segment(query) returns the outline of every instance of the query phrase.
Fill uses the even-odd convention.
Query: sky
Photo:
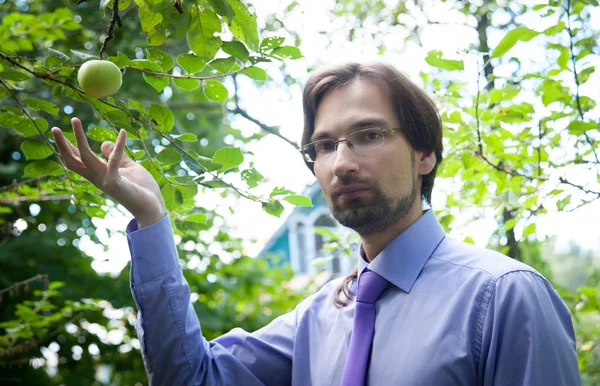
[[[443,50],[445,57],[458,57],[457,53],[477,38],[469,30],[463,27],[433,25],[427,28],[421,38],[423,46],[413,44],[403,45],[403,39],[385,38],[388,51],[383,58],[369,44],[348,42],[340,31],[340,21],[329,21],[328,12],[334,5],[334,1],[312,0],[301,0],[301,12],[296,12],[293,18],[286,18],[286,29],[294,31],[301,31],[302,41],[300,48],[305,58],[287,62],[287,71],[303,83],[307,76],[306,68],[316,65],[337,63],[350,60],[383,60],[395,64],[412,79],[419,81],[418,73],[429,66],[423,61],[429,50]],[[273,86],[257,88],[249,81],[240,80],[239,88],[244,108],[251,115],[268,125],[279,126],[281,134],[299,144],[303,124],[300,85],[288,92]],[[300,193],[316,179],[304,164],[300,155],[291,146],[275,136],[268,136],[247,148],[255,153],[254,163],[256,168],[267,180],[262,191],[267,194],[275,186],[282,186]],[[584,248],[600,250],[600,243],[595,228],[588,225],[600,223],[600,205],[599,201],[573,213],[560,213],[549,215],[537,223],[537,235],[559,235],[558,248],[566,248],[570,240],[574,240]],[[104,229],[124,230],[131,216],[119,211],[112,211],[106,219],[94,219],[100,237],[109,247],[107,252],[102,246],[95,246],[88,240],[81,240],[80,247],[97,259],[93,267],[100,272],[118,272],[124,267],[130,257],[125,236],[114,233],[110,238]],[[257,239],[256,243],[246,242],[246,252],[254,257],[291,212],[292,206],[287,206],[280,219],[266,214],[257,203],[240,200],[235,215],[228,218],[233,234],[248,239]],[[470,213],[464,213],[463,217],[459,216],[450,236],[461,239],[470,235],[478,245],[485,246],[497,225],[492,218],[471,222],[467,221]],[[255,0],[255,5],[260,25],[267,13],[282,9],[282,4],[274,0]],[[257,127],[240,116],[231,123],[245,133],[257,132]],[[442,6],[436,6],[429,10],[430,19],[443,18],[449,11]],[[477,75],[477,64],[474,57],[465,57],[465,72]],[[535,55],[530,45],[524,46],[517,44],[513,52],[524,57]],[[203,204],[210,205],[220,202],[220,196],[203,195]],[[600,99],[600,87],[591,88],[580,91],[594,98]],[[281,76],[275,67],[266,66],[269,73],[275,80]],[[596,72],[589,84],[600,85],[600,75]],[[327,36],[337,40],[335,45],[326,48]],[[490,43],[492,47],[503,37],[491,35]],[[600,25],[600,12],[595,13],[592,25]],[[433,203],[440,202],[434,189]],[[372,29],[377,27],[366,23],[365,28]],[[536,24],[536,29],[541,30],[544,26]]]

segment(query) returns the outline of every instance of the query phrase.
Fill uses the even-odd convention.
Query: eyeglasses
[[[301,151],[306,161],[312,163],[325,158],[333,154],[337,151],[338,144],[345,141],[350,149],[357,154],[361,154],[370,151],[383,145],[384,143],[384,133],[394,133],[401,130],[397,128],[392,128],[384,129],[377,127],[373,127],[354,132],[345,139],[338,140],[330,139],[319,140],[309,143],[302,147]]]

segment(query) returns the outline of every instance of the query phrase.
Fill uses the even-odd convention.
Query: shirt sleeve
[[[560,386],[579,386],[581,382],[576,353],[575,335],[569,309],[547,280],[535,272],[525,270],[512,272],[504,275],[497,280],[492,291],[484,321],[480,368],[480,385],[489,386],[543,386],[547,385]]]
[[[237,328],[209,343],[202,335],[200,323],[190,300],[190,289],[182,273],[174,240],[170,221],[168,215],[156,223],[138,230],[136,221],[132,220],[127,227],[127,237],[132,259],[130,277],[132,294],[138,310],[136,327],[145,367],[150,385],[285,385],[291,383],[291,358],[296,326],[296,312],[292,311],[276,319],[267,326],[253,333]]]

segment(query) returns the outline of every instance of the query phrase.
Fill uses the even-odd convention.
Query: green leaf
[[[22,101],[27,104],[32,110],[37,111],[44,111],[56,117],[58,117],[59,108],[54,103],[39,99],[35,98],[26,98]]]
[[[475,243],[472,237],[470,236],[468,236],[463,239],[463,242],[470,244],[475,244]]]
[[[156,13],[145,7],[138,7],[138,15],[141,25],[143,34],[150,35],[155,32],[155,27],[163,21],[163,17],[161,13],[157,12]]]
[[[205,67],[207,60],[200,58],[194,54],[180,54],[177,58],[177,63],[189,74],[193,74],[199,71]]]
[[[600,130],[600,125],[596,122],[587,122],[575,121],[571,121],[567,127],[569,134],[574,135],[580,135],[590,130]]]
[[[442,59],[442,51],[437,50],[433,50],[428,52],[428,54],[425,60],[428,64],[434,67],[449,71],[460,70],[464,70],[464,61],[458,60]]]
[[[182,159],[181,154],[176,149],[172,148],[167,148],[158,153],[156,159],[164,166],[181,163]]]
[[[177,187],[169,183],[168,183],[161,189],[161,193],[164,199],[166,208],[170,211],[174,211],[180,207],[183,203],[184,199],[182,194]]]
[[[542,33],[548,36],[552,36],[561,32],[565,31],[565,23],[564,21],[560,21],[559,23],[546,29]]]
[[[30,163],[24,168],[24,177],[32,178],[39,177],[47,175],[56,176],[64,174],[63,170],[58,163],[50,160],[43,160]]]
[[[272,36],[274,37],[267,37],[261,41],[259,51],[263,54],[270,50],[277,48],[284,42],[285,38],[277,36]]]
[[[185,217],[183,220],[184,221],[195,223],[202,223],[202,224],[206,223],[206,215],[198,213],[196,213]]]
[[[526,226],[523,231],[523,237],[526,237],[530,235],[530,234],[534,234],[536,231],[536,225],[535,223],[531,223]]]
[[[204,169],[208,171],[214,171],[220,169],[222,166],[222,164],[213,162],[211,159],[205,157],[199,156],[198,155],[195,159],[202,167]]]
[[[211,161],[222,165],[218,172],[223,172],[231,168],[235,167],[239,165],[243,162],[244,158],[243,154],[239,148],[229,147],[225,147],[227,148],[222,148],[216,151]]]
[[[106,113],[106,117],[116,126],[121,128],[132,129],[131,122],[131,117],[123,111],[116,109],[111,109]]]
[[[168,108],[164,106],[155,104],[151,104],[149,111],[150,116],[156,123],[156,129],[161,132],[166,133],[170,132],[174,126],[174,117],[172,111]]]
[[[225,18],[229,24],[233,18],[234,12],[231,6],[227,0],[208,0],[208,2],[212,7],[215,12]]]
[[[270,198],[272,198],[278,195],[294,195],[295,193],[295,192],[288,190],[282,187],[275,187],[270,194]]]
[[[107,215],[107,212],[103,209],[97,206],[87,206],[86,208],[85,206],[85,211],[90,217],[103,218]]]
[[[236,58],[240,59],[244,63],[248,61],[249,57],[249,53],[245,45],[238,41],[223,41],[221,48],[224,52]]]
[[[248,11],[247,7],[239,0],[228,0],[234,12],[234,17],[230,25],[230,29],[236,38],[245,42],[251,50],[257,51],[259,47],[259,37],[256,16]]]
[[[84,61],[86,61],[89,59],[97,59],[97,56],[78,51],[76,50],[70,49],[70,50],[75,56]]]
[[[503,101],[509,101],[513,99],[517,95],[518,95],[521,89],[510,86],[508,86],[501,89],[496,89],[492,91],[490,98],[490,103],[495,103]]]
[[[191,133],[184,133],[186,134],[176,135],[171,135],[173,138],[183,142],[197,142],[198,140],[196,135]]]
[[[187,167],[189,167],[189,168],[200,176],[204,174],[205,173],[205,169],[198,162],[197,160],[186,154],[183,154],[183,160]]]
[[[177,78],[173,78],[173,83],[177,86],[186,90],[191,91],[195,89],[199,86],[199,81],[196,79]]]
[[[151,47],[153,48],[146,49],[147,55],[148,60],[152,62],[158,63],[161,67],[163,72],[167,72],[171,70],[174,66],[174,62],[172,57],[168,53],[161,50],[155,47]]]
[[[135,109],[139,111],[143,114],[146,114],[146,110],[145,106],[141,102],[131,99],[129,99],[128,102],[131,109]]]
[[[241,177],[243,181],[247,184],[249,188],[255,188],[259,183],[263,181],[264,177],[254,168],[252,166],[252,168],[245,170],[241,172]]]
[[[187,32],[186,37],[189,48],[200,58],[206,61],[211,60],[215,55],[221,46],[221,38],[214,35],[221,32],[221,24],[217,15],[212,10],[194,5],[190,9],[192,20],[190,27]]]
[[[306,196],[302,195],[290,195],[283,198],[285,200],[296,206],[311,207],[313,206],[310,198]]]
[[[46,142],[34,139],[27,139],[21,143],[21,149],[25,156],[27,160],[39,160],[44,159],[53,154],[53,152],[49,145]]]
[[[280,216],[284,209],[283,205],[278,201],[271,201],[267,203],[263,203],[262,208],[268,213],[274,216],[279,217],[281,217]]]
[[[53,55],[53,57],[61,59],[62,62],[69,62],[71,58],[62,52],[51,48],[48,48],[49,52]]]
[[[210,181],[202,182],[201,185],[206,186],[210,188],[226,188],[230,186],[225,182],[220,180],[212,180]]]
[[[8,80],[17,82],[24,81],[29,79],[29,77],[26,73],[16,70],[6,70],[0,73],[0,78]]]
[[[169,77],[153,75],[149,74],[143,73],[143,77],[146,82],[159,92],[163,92],[162,91],[169,83]]]
[[[497,46],[492,53],[492,58],[496,58],[500,57],[506,53],[519,41],[529,41],[540,33],[523,26],[512,29],[507,33]]]
[[[141,150],[132,150],[134,157],[135,160],[139,160],[143,158],[145,155],[145,151],[140,149]]]
[[[303,57],[302,53],[297,47],[291,46],[282,46],[274,49],[269,55],[271,57],[282,60],[285,59],[298,59]]]
[[[241,72],[252,79],[262,81],[269,79],[265,70],[261,68],[252,66],[254,67],[248,67],[242,70]]]
[[[100,10],[103,11],[107,9],[111,11],[114,3],[113,0],[101,0],[100,3]],[[118,3],[118,7],[119,11],[123,11],[127,9],[130,5],[131,4],[131,0],[119,0]]]
[[[99,126],[94,126],[87,131],[87,136],[96,141],[101,142],[108,141],[115,142],[117,138],[117,134],[112,130]]]
[[[219,82],[215,80],[210,80],[203,82],[205,95],[210,99],[222,103],[224,103],[228,96],[228,91],[226,87]]]
[[[228,73],[236,62],[234,57],[230,57],[226,58],[222,58],[216,59],[210,62],[209,65],[213,68],[222,73]]]
[[[126,66],[131,65],[132,61],[132,60],[127,57],[126,55],[119,51],[116,56],[109,57],[109,61],[113,62],[118,67],[122,67]]]

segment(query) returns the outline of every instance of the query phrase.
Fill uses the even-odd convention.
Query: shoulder
[[[536,275],[545,280],[540,273],[530,266],[496,251],[482,247],[466,243],[446,236],[429,260],[431,264],[462,271],[470,271],[474,274],[480,275],[485,277],[492,282],[496,282],[506,276]]]

